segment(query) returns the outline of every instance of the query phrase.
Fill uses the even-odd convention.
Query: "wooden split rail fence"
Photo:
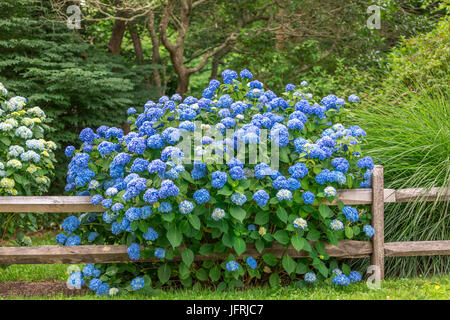
[[[325,244],[326,253],[332,257],[347,258],[356,258],[371,257],[371,264],[380,267],[380,276],[384,279],[384,257],[424,256],[439,255],[450,255],[450,240],[434,241],[400,242],[384,243],[384,203],[423,201],[445,201],[450,199],[450,188],[414,189],[384,189],[383,166],[375,166],[372,175],[372,189],[351,189],[338,191],[339,198],[345,205],[371,205],[372,222],[375,232],[371,242],[366,241],[340,240],[338,246]],[[55,245],[54,246],[20,247],[0,247],[0,264],[61,264],[84,263],[105,263],[130,261],[124,245],[84,245],[68,247]],[[51,213],[102,212],[106,210],[98,205],[92,205],[89,197],[67,196],[50,196],[28,197],[16,196],[14,197],[0,197],[0,213],[40,212]],[[287,249],[276,243],[272,248],[266,248],[263,252],[271,252],[279,257],[287,253],[292,257],[301,257],[308,256],[308,252],[302,251],[298,252],[292,247]],[[194,258],[198,261],[220,259],[224,255],[216,254],[205,256],[200,255]],[[245,255],[256,257],[261,255],[254,247],[248,246]],[[159,260],[155,257],[141,261],[155,262]],[[335,201],[329,205],[337,205],[338,201]],[[180,256],[175,256],[174,260],[180,259]]]

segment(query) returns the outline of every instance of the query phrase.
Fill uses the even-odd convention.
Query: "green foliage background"
[[[53,192],[61,195],[64,182],[67,162],[63,154],[65,146],[72,144],[76,139],[80,130],[87,126],[95,128],[101,125],[115,124],[119,126],[118,119],[123,118],[126,108],[135,104],[142,105],[146,100],[143,84],[143,72],[120,56],[110,56],[106,53],[83,41],[80,35],[61,24],[48,21],[51,17],[45,6],[41,7],[38,0],[17,0],[0,2],[0,79],[12,94],[27,96],[29,104],[40,106],[53,121],[49,138],[58,144],[57,159],[59,163],[56,170],[56,180],[53,184]]]

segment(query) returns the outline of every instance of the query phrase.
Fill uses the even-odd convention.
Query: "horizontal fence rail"
[[[50,264],[73,263],[97,263],[120,262],[129,262],[130,260],[126,251],[128,246],[122,245],[88,245],[69,247],[59,246],[20,247],[0,247],[0,264],[5,264],[9,263],[18,264]],[[369,257],[372,252],[372,246],[370,242],[349,240],[340,240],[338,246],[324,243],[326,253],[330,256],[344,258],[356,258]],[[308,257],[309,253],[303,250],[298,251],[291,246],[287,248],[277,243],[273,247],[264,249],[260,254],[252,244],[247,245],[245,256],[257,257],[266,253],[271,253],[280,258],[287,254],[294,258]],[[228,253],[224,254],[218,254],[214,253],[209,255],[196,255],[195,261],[218,260],[228,257]],[[161,262],[158,258],[140,259],[139,262]],[[171,261],[181,261],[181,255],[176,255]],[[180,254],[184,247],[180,246],[178,250]],[[239,256],[234,253],[241,260],[244,255]]]
[[[67,213],[90,212],[102,212],[107,211],[100,205],[94,205],[90,203],[91,197],[87,196],[5,196],[0,198],[0,213]],[[390,189],[384,189],[384,203],[426,201],[441,201],[450,200],[450,189],[434,188],[428,190],[421,188],[403,189],[398,190]],[[366,189],[344,189],[338,190],[339,199],[346,205],[361,205],[372,204],[372,195],[373,191],[370,187]],[[327,205],[338,205],[338,199]]]
[[[372,175],[372,189],[348,189],[338,190],[338,199],[328,205],[337,205],[339,200],[348,205],[372,205],[372,224],[375,229],[375,234],[371,242],[350,240],[340,240],[337,246],[324,243],[326,252],[330,257],[345,258],[358,258],[371,257],[372,263],[380,268],[381,279],[384,277],[384,257],[426,256],[439,255],[450,255],[450,240],[434,241],[400,242],[384,243],[384,203],[439,201],[450,201],[450,188],[441,188],[437,187],[429,189],[420,188],[395,190],[391,189],[384,189],[383,170],[382,166],[375,166]],[[57,246],[15,247],[0,247],[0,264],[60,264],[130,262],[125,245],[82,245],[73,247]],[[14,196],[12,197],[0,197],[0,213],[67,213],[90,212],[102,212],[107,211],[102,206],[90,204],[91,197],[85,196]],[[270,248],[266,248],[260,254],[253,245],[247,245],[245,256],[258,257],[265,253],[272,253],[279,258],[286,254],[296,258],[309,256],[305,250],[297,251],[292,247],[285,247],[280,244],[276,243]],[[221,254],[214,253],[210,255],[199,255],[195,257],[195,261],[215,260],[225,258],[229,253]],[[141,259],[139,262],[160,262],[157,258]],[[172,261],[180,261],[182,256],[176,255]],[[180,253],[184,247],[178,247]]]
[[[25,247],[0,247],[0,264],[63,264],[96,263],[130,262],[126,245],[83,245],[71,247],[58,246],[47,245],[49,246]],[[407,242],[397,242],[385,243],[384,248],[385,257],[427,256],[438,255],[450,255],[450,240],[448,241],[429,241]],[[363,258],[370,257],[373,252],[372,243],[364,241],[340,240],[337,246],[325,244],[325,251],[330,257],[345,258]],[[271,253],[278,258],[282,258],[283,255],[288,254],[293,258],[309,257],[309,253],[303,250],[299,251],[295,250],[292,246],[286,248],[276,243],[272,248],[266,248],[260,254],[253,245],[248,245],[244,256],[258,257],[266,253]],[[229,254],[212,254],[210,255],[199,255],[195,257],[195,261],[220,260],[227,257]],[[147,259],[140,259],[139,262],[160,262],[159,258],[149,258]],[[181,256],[174,256],[173,261],[181,261]],[[237,259],[242,259],[243,255],[239,256],[236,253]],[[179,247],[179,252],[183,251],[183,247]]]

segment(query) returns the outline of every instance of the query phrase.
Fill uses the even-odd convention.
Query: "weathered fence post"
[[[373,246],[373,252],[371,258],[371,264],[379,267],[380,271],[380,278],[384,280],[384,178],[383,167],[379,165],[376,165],[372,173],[372,194],[373,200],[372,207],[372,225],[375,230],[375,233],[372,240]]]

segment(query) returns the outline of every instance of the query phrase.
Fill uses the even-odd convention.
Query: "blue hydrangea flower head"
[[[246,179],[244,170],[241,167],[237,166],[233,166],[229,171],[229,173],[230,175],[233,180],[239,180]]]
[[[291,177],[287,179],[287,189],[291,190],[292,191],[296,190],[301,188],[301,184],[300,180]]]
[[[163,259],[165,256],[165,250],[161,248],[157,248],[154,253],[154,256],[160,259]]]
[[[194,207],[194,206],[191,201],[183,200],[179,205],[179,209],[180,213],[184,215],[184,214],[188,214],[193,211]]]
[[[73,146],[67,146],[65,150],[65,153],[66,157],[71,157],[74,151],[75,151],[75,147]]]
[[[308,225],[306,220],[302,218],[296,218],[293,222],[294,227],[297,228],[301,229],[305,229]]]
[[[74,216],[69,216],[71,217],[66,218],[61,225],[63,229],[67,234],[71,234],[73,232],[79,227],[80,223],[79,219],[78,218]]]
[[[97,194],[98,195],[94,195],[91,199],[91,203],[95,205],[99,204],[103,199],[103,197],[101,195]]]
[[[127,252],[131,260],[139,260],[140,258],[140,247],[138,244],[134,243],[127,248]]]
[[[252,269],[256,269],[257,267],[257,261],[252,257],[248,257],[246,260],[248,266]]]
[[[179,188],[175,185],[173,181],[167,179],[167,180],[162,181],[161,184],[159,191],[159,198],[161,199],[165,199],[169,197],[174,197],[178,196],[179,192]]]
[[[158,190],[153,188],[148,188],[150,189],[147,189],[143,196],[143,200],[148,203],[152,204],[157,202],[159,199],[159,192]]]
[[[154,134],[147,139],[147,146],[152,149],[159,149],[165,146],[165,142],[163,138],[158,134]]]
[[[56,237],[56,242],[61,245],[64,245],[67,239],[67,236],[64,234],[58,234]]]
[[[142,158],[136,158],[133,162],[133,163],[130,170],[132,171],[130,172],[141,172],[145,171],[148,167],[150,162]]]
[[[293,178],[301,179],[305,177],[308,173],[308,169],[305,164],[301,163],[296,163],[289,168],[289,172]]]
[[[145,285],[145,281],[144,279],[140,277],[137,277],[133,279],[130,284],[131,287],[134,291],[142,289]]]
[[[174,93],[170,99],[175,102],[180,102],[182,99],[181,95],[177,93],[175,93],[175,95]]]
[[[195,192],[193,196],[194,199],[198,204],[202,204],[208,202],[210,198],[210,194],[209,194],[208,190],[204,189],[200,189]]]
[[[280,175],[275,179],[272,181],[272,185],[276,190],[283,189],[287,189],[288,187],[288,183],[287,179],[283,176]]]
[[[348,97],[348,101],[354,103],[359,101],[359,97],[357,95],[353,94]]]
[[[375,231],[375,229],[370,225],[364,225],[363,230],[363,231],[366,235],[366,236],[370,238],[374,235]]]
[[[124,208],[124,205],[121,203],[116,203],[111,206],[111,212],[112,210],[115,214],[116,213],[120,211]]]
[[[79,138],[80,140],[89,144],[94,140],[96,136],[94,132],[91,128],[84,128],[80,133]]]
[[[345,206],[342,211],[348,220],[352,222],[355,222],[359,220],[359,214],[358,210],[350,206]]]
[[[237,73],[235,71],[226,69],[228,70],[226,70],[222,72],[223,82],[226,84],[233,84],[233,80],[237,79],[238,77]]]
[[[153,229],[149,227],[146,233],[143,234],[144,239],[150,241],[155,241],[158,237],[159,236],[157,232]]]
[[[263,89],[263,85],[260,81],[256,80],[254,80],[249,83],[250,88],[255,89]]]
[[[335,158],[332,160],[332,164],[335,169],[343,173],[347,173],[349,166],[349,162],[345,158],[339,157],[340,158]]]
[[[351,271],[348,277],[351,283],[360,282],[362,279],[362,275],[357,271]]]
[[[373,170],[374,166],[373,159],[369,156],[363,158],[358,160],[357,164],[359,168],[363,169],[365,168],[371,170]]]
[[[110,213],[109,211],[106,211],[103,213],[102,220],[108,224],[109,224],[115,221],[116,220],[116,216],[115,215]]]
[[[141,208],[135,207],[130,207],[126,212],[125,214],[126,218],[130,221],[136,221],[140,219],[141,215]]]
[[[361,182],[360,183],[360,188],[371,188],[371,180],[365,180]]]
[[[149,206],[144,206],[140,208],[141,210],[141,217],[139,218],[143,219],[147,219],[152,215],[152,211],[153,212],[151,207]]]
[[[343,274],[342,270],[338,268],[336,268],[332,270],[332,275],[339,275]]]
[[[312,204],[314,202],[315,196],[312,192],[308,191],[307,191],[303,193],[302,197],[304,201],[305,204]]]
[[[349,284],[350,284],[350,279],[344,274],[339,274],[341,275],[337,275],[333,278],[333,282],[335,285],[346,286]]]
[[[336,196],[337,192],[335,188],[331,186],[329,186],[324,189],[324,196],[327,197],[332,197]]]
[[[80,244],[81,242],[81,240],[79,236],[77,235],[72,236],[68,237],[66,242],[65,245],[66,246],[76,246]]]
[[[135,108],[131,107],[127,109],[127,115],[131,115],[136,113],[137,112]]]
[[[226,270],[232,272],[233,272],[239,269],[240,266],[236,261],[233,260],[229,261],[226,265]]]
[[[336,231],[344,229],[344,225],[343,225],[342,221],[338,220],[339,219],[335,219],[330,222],[330,227],[331,229]]]
[[[311,283],[315,283],[317,279],[316,274],[312,272],[309,272],[305,274],[304,279],[306,282]]]
[[[247,200],[246,196],[244,194],[238,193],[233,193],[231,197],[231,201],[235,204],[239,206],[242,206]]]
[[[122,231],[121,225],[117,222],[113,222],[111,226],[111,230],[112,234],[117,235],[121,233]]]
[[[158,211],[162,213],[167,213],[172,211],[172,207],[170,203],[168,202],[161,202],[158,208]]]
[[[270,197],[266,191],[264,190],[259,190],[255,192],[253,196],[253,200],[260,206],[262,207],[266,205],[268,202]]]
[[[92,279],[91,279],[89,283],[89,288],[94,291],[96,291],[98,288],[102,283],[103,282],[99,279],[96,278]]]
[[[295,89],[295,85],[291,84],[287,84],[285,88],[286,93],[287,92],[294,91]]]
[[[101,296],[108,295],[109,293],[109,289],[110,289],[108,284],[107,283],[103,283],[98,286],[96,291],[96,295]]]
[[[112,199],[106,198],[108,199],[105,199],[101,201],[101,205],[105,208],[110,208],[112,204]]]
[[[124,134],[123,130],[119,128],[113,127],[107,129],[104,135],[106,139],[109,139],[113,137],[118,138],[122,138]]]
[[[282,189],[277,192],[276,196],[279,201],[287,200],[287,201],[291,200],[293,196],[291,191],[287,189]]]
[[[94,271],[96,270],[93,264],[87,264],[83,269],[82,271],[84,275],[85,276],[89,278],[94,277],[96,272]]]
[[[253,77],[252,73],[248,70],[247,69],[243,69],[240,73],[241,80],[242,79],[249,79],[249,80],[253,78]]]
[[[218,221],[224,218],[226,213],[225,212],[223,209],[219,208],[215,208],[212,213],[211,218],[216,221]]]
[[[227,174],[226,172],[216,171],[214,172],[212,172],[212,178],[211,185],[215,188],[220,189],[224,186],[227,181]]]
[[[88,241],[91,242],[96,241],[94,240],[98,237],[98,233],[96,232],[93,232],[89,233],[88,237]]]

